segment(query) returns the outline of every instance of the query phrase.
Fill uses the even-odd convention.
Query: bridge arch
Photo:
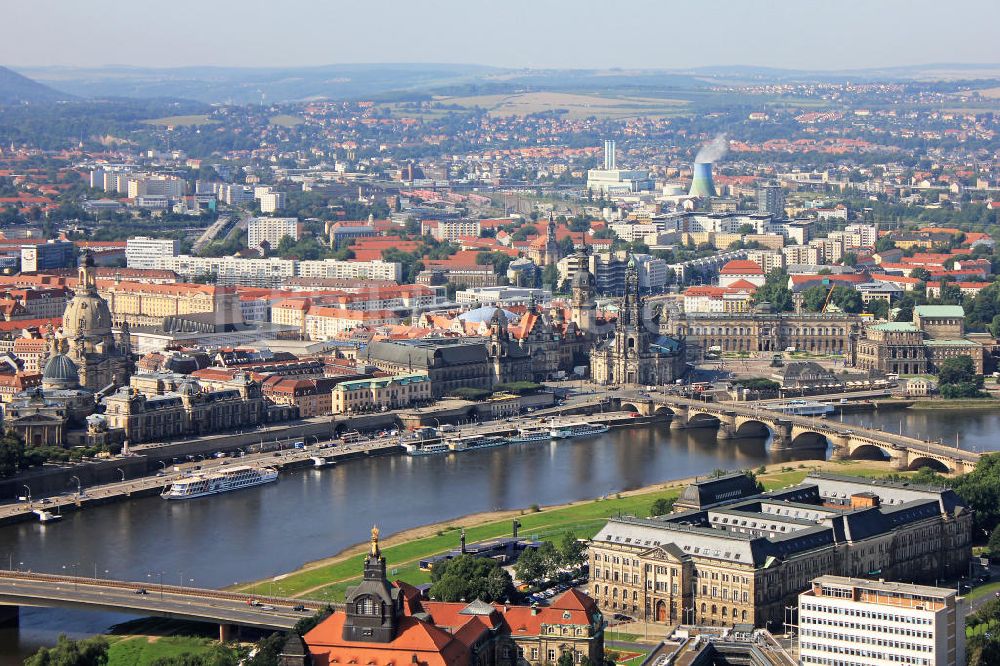
[[[773,434],[771,428],[765,423],[761,421],[753,419],[737,420],[737,427],[735,433],[735,437],[740,438],[767,438]]]
[[[796,449],[825,449],[828,445],[828,440],[826,435],[812,430],[803,430],[794,432],[789,448]]]
[[[919,456],[911,460],[907,468],[912,471],[916,471],[926,466],[936,472],[951,472],[952,470],[950,466],[939,459],[925,456]]]
[[[620,405],[621,411],[625,411],[635,413],[641,413],[639,408],[635,404],[626,402]]]
[[[720,419],[716,416],[712,414],[704,412],[698,412],[689,415],[688,422],[688,427],[717,427],[720,423]]]
[[[853,449],[850,453],[850,458],[861,460],[870,460],[887,461],[891,459],[889,453],[881,447],[871,444],[863,444]]]
[[[673,416],[676,414],[674,410],[666,406],[660,405],[655,408],[654,413],[655,416]]]

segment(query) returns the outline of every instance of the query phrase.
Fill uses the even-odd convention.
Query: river
[[[57,524],[23,523],[0,528],[0,564],[39,571],[151,581],[190,585],[220,587],[281,574],[365,540],[374,522],[386,534],[483,511],[565,503],[709,472],[717,468],[742,468],[791,459],[771,457],[765,439],[751,439],[717,442],[714,429],[670,431],[666,423],[614,431],[588,439],[523,445],[450,455],[413,458],[398,456],[352,461],[328,470],[306,470],[282,475],[279,483],[189,502],[167,502],[155,496],[99,507],[69,515]],[[132,616],[67,610],[22,608],[20,629],[0,630],[0,665],[17,664],[40,645],[52,644],[61,632],[74,637],[97,633]],[[952,440],[960,430],[963,446],[999,449],[1000,412],[885,412],[844,415],[844,420],[896,430],[902,418],[904,432]]]

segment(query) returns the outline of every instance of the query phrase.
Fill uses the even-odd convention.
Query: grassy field
[[[565,110],[567,117],[576,119],[594,116],[600,118],[626,118],[644,116],[667,116],[684,114],[689,101],[679,99],[615,96],[605,96],[551,92],[530,92],[513,94],[458,97],[440,97],[435,101],[470,108],[479,107],[485,109],[492,115],[503,116],[522,115],[559,110]]]
[[[429,580],[428,574],[419,570],[418,560],[455,548],[459,542],[460,525],[465,527],[468,542],[473,542],[511,534],[511,520],[516,517],[521,523],[520,533],[526,537],[557,541],[567,531],[579,538],[591,538],[612,515],[623,514],[647,516],[652,502],[660,498],[675,499],[687,482],[680,480],[625,494],[534,511],[530,509],[492,514],[454,521],[450,524],[423,528],[424,535],[418,536],[408,531],[384,541],[382,549],[390,569],[390,578],[418,584]],[[357,583],[364,555],[364,547],[360,545],[329,561],[308,565],[298,571],[234,588],[256,594],[306,598],[325,601],[342,601],[347,587]],[[860,476],[879,476],[889,472],[888,466],[875,463],[846,461],[814,464],[793,467],[777,465],[759,477],[769,490],[799,483],[811,469],[823,469]]]
[[[146,120],[142,121],[144,124],[153,125],[161,127],[175,127],[198,126],[214,124],[218,124],[219,121],[211,119],[207,114],[199,115],[172,116]]]
[[[108,666],[134,666],[138,664],[148,664],[158,659],[179,657],[183,655],[206,656],[213,654],[220,650],[229,650],[211,639],[202,637],[172,636],[135,636],[114,641],[110,647],[108,657]]]
[[[271,117],[268,122],[271,124],[291,128],[303,124],[305,121],[301,118],[297,116],[288,114],[280,114]]]

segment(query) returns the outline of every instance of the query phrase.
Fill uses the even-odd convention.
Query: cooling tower
[[[717,196],[712,177],[712,163],[708,162],[698,162],[694,164],[693,179],[689,195],[693,197],[713,197]]]

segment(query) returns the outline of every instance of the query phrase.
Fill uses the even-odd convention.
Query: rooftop
[[[965,318],[964,307],[957,305],[919,305],[914,308],[914,314],[922,318]]]

